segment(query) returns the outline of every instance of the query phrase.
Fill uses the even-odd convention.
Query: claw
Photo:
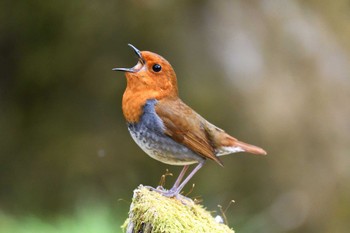
[[[162,186],[159,186],[156,188],[149,186],[143,186],[146,188],[150,190],[158,193],[166,197],[173,198],[174,198],[180,201],[185,205],[189,203],[193,204],[194,202],[191,198],[184,196],[180,194],[178,189],[173,189],[173,188],[169,190],[164,189]]]

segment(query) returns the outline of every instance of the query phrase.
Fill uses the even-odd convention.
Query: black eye
[[[162,67],[158,64],[154,64],[152,68],[154,72],[158,72],[161,71]]]

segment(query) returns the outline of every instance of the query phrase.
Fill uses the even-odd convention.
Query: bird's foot
[[[165,191],[167,190],[163,187],[162,186],[158,186],[155,188],[151,186],[142,186],[145,188],[149,189],[150,191],[154,191],[160,193],[164,192]]]
[[[175,198],[180,201],[184,204],[188,204],[188,202],[193,203],[195,202],[190,198],[180,194],[178,189],[177,188],[173,188],[168,190],[161,186],[159,186],[156,188],[149,186],[143,186],[146,188],[152,191],[158,192],[160,194],[166,197],[173,198]]]

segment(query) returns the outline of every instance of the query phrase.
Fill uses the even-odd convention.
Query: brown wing
[[[170,100],[164,99],[163,100],[159,100],[155,108],[157,114],[162,120],[164,124],[165,128],[165,133],[170,137],[177,142],[182,144],[186,146],[201,156],[215,161],[222,166],[224,165],[222,163],[215,154],[215,151],[208,137],[208,135],[205,129],[205,123],[201,117],[179,99],[174,99]]]

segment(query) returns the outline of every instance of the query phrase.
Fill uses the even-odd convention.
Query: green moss
[[[140,185],[134,192],[133,200],[130,209],[129,218],[127,219],[122,227],[126,232],[142,232],[165,233],[169,232],[173,233],[184,232],[199,233],[208,232],[212,233],[219,232],[228,232],[233,233],[234,231],[227,226],[221,223],[217,223],[208,211],[207,211],[201,206],[187,199],[179,200],[178,199],[165,197],[156,192],[150,190]]]

